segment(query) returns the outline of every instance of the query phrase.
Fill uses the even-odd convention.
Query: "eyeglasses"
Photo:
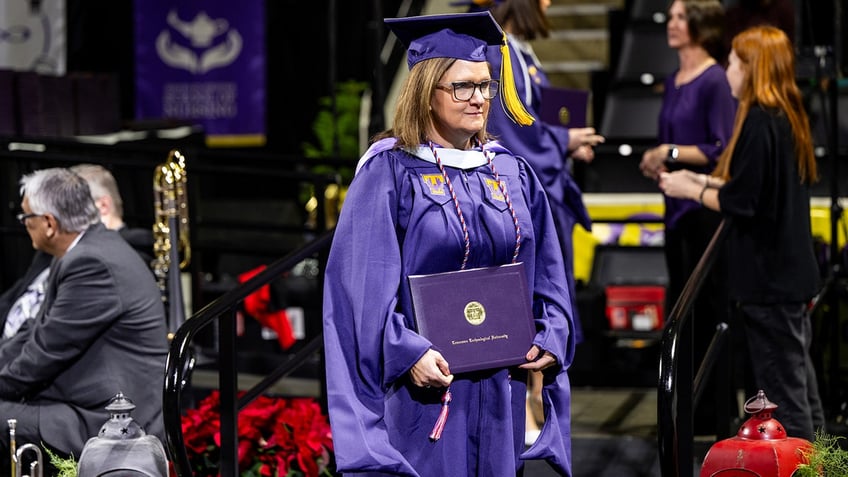
[[[458,101],[469,101],[473,96],[478,87],[484,99],[491,100],[497,96],[499,84],[499,80],[486,80],[478,83],[467,81],[452,82],[450,85],[436,84],[436,87],[448,91],[452,91],[454,98]]]
[[[41,216],[44,214],[26,213],[21,213],[16,215],[16,219],[23,225],[27,225],[26,224],[27,219],[34,217]]]

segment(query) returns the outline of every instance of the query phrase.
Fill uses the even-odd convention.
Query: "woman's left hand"
[[[688,170],[680,170],[672,172],[662,172],[659,176],[659,187],[667,196],[671,197],[687,199],[697,199],[698,195],[705,184],[700,178],[700,175],[694,173]]]
[[[540,371],[555,365],[557,364],[556,356],[547,351],[542,351],[537,345],[533,345],[525,356],[528,362],[520,365],[519,368],[536,371]],[[540,352],[544,354],[539,356]]]

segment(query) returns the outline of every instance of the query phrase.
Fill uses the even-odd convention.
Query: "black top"
[[[719,199],[722,212],[734,219],[726,242],[729,295],[733,301],[748,303],[802,303],[813,297],[819,288],[819,272],[814,252],[810,220],[810,194],[808,185],[801,182],[795,160],[793,133],[787,117],[779,112],[754,105],[745,120],[733,156],[730,169],[731,178],[719,191]]]

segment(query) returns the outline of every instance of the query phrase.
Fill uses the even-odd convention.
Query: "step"
[[[561,31],[553,32],[550,37],[533,41],[532,45],[536,54],[542,62],[581,61],[594,60],[607,64],[609,53],[609,36],[607,30],[589,29]]]
[[[562,30],[585,29],[597,29],[606,30],[608,25],[608,13],[610,9],[609,5],[599,4],[576,4],[574,5],[554,5],[549,8],[547,12],[547,16],[552,31]]]
[[[586,62],[574,62],[548,63],[542,62],[548,78],[552,85],[561,87],[588,90],[591,86],[592,71],[605,69],[600,63]]]
[[[593,71],[604,70],[608,69],[608,33],[604,30],[576,30],[572,31],[558,31],[548,39],[533,41],[533,47],[542,64],[543,68],[552,84],[556,86],[583,89],[589,89],[591,81],[591,75]]]
[[[532,42],[533,47],[551,83],[557,86],[584,89],[590,89],[592,72],[609,69],[609,30],[608,19],[610,10],[624,8],[624,0],[603,0],[593,3],[577,0],[554,0],[546,12],[551,26],[550,37]]]

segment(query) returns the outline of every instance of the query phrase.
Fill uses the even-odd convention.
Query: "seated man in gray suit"
[[[88,182],[95,205],[100,213],[101,222],[108,228],[117,231],[136,251],[149,266],[153,260],[153,234],[151,228],[129,228],[123,220],[123,201],[115,178],[109,170],[102,165],[92,164],[77,164],[69,168]],[[0,295],[0,340],[9,338],[15,334],[23,322],[36,316],[43,300],[43,288],[52,256],[42,251],[36,251],[29,267],[22,277]]]
[[[44,300],[36,318],[26,321],[16,335],[0,344],[0,424],[11,418],[17,419],[17,442],[44,445],[65,455],[79,456],[87,439],[96,435],[108,416],[104,408],[119,391],[137,404],[132,417],[145,431],[162,439],[164,434],[161,406],[167,343],[165,313],[155,279],[139,256],[117,232],[107,229],[101,222],[86,181],[67,168],[38,170],[21,178],[22,211],[19,218],[25,226],[35,248],[51,255],[53,259],[45,285]],[[0,458],[9,459],[9,439],[8,432],[0,432]]]

